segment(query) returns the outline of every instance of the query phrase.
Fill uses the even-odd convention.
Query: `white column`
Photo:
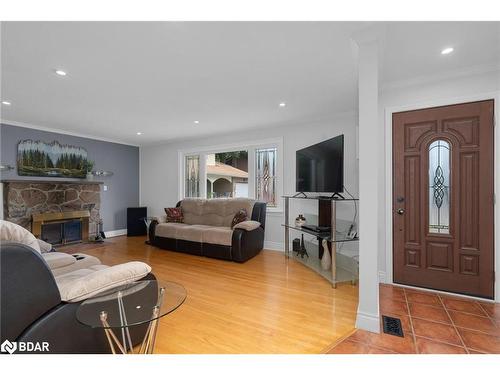
[[[359,224],[359,302],[357,314],[356,327],[362,329],[374,332],[380,332],[379,315],[378,253],[378,222],[385,219],[379,216],[378,192],[379,170],[378,163],[379,159],[378,130],[378,50],[377,33],[372,31],[355,38],[358,48],[358,59],[359,153],[359,197],[360,201]]]

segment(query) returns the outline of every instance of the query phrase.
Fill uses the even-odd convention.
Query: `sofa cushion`
[[[151,272],[151,267],[145,263],[133,261],[110,267],[97,267],[99,270],[87,269],[82,269],[71,272],[55,278],[57,285],[59,289],[62,301],[71,302],[78,302],[89,298],[107,290],[139,280]]]
[[[156,226],[155,231],[155,235],[161,237],[172,238],[176,238],[177,232],[178,229],[189,225],[182,223],[161,223]]]
[[[155,233],[156,236],[201,243],[207,243],[231,246],[232,242],[232,236],[233,230],[229,227],[221,227],[205,225],[189,225],[181,223],[163,223],[157,225]]]
[[[23,227],[17,224],[4,220],[0,220],[0,242],[15,242],[23,244],[28,246],[41,253],[40,247],[38,242],[36,238],[33,234]]]
[[[187,198],[181,201],[181,205],[184,217],[184,223],[189,224],[197,224],[224,227],[230,227],[235,214],[241,209],[245,209],[247,213],[251,213],[255,202],[254,200],[245,198],[233,198],[229,199],[225,198],[209,199],[201,199]]]
[[[217,244],[219,245],[232,246],[232,238],[233,230],[229,227],[204,226],[202,238],[203,238],[203,243]]]
[[[176,239],[180,240],[184,240],[194,242],[199,242],[199,243],[203,242],[203,232],[205,228],[205,226],[203,225],[187,225],[185,226],[177,229],[176,235]]]

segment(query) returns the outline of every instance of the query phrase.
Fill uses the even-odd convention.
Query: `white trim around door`
[[[500,91],[495,91],[487,93],[460,97],[436,99],[430,101],[399,106],[389,107],[385,107],[385,150],[386,216],[385,220],[386,228],[386,239],[385,243],[386,249],[386,271],[384,276],[379,273],[379,279],[384,279],[386,283],[393,284],[393,233],[392,210],[392,198],[393,194],[392,185],[393,172],[392,147],[392,113],[428,108],[493,99],[495,101],[494,108],[494,159],[495,163],[494,190],[497,201],[500,196],[500,174],[499,170],[500,152],[500,132],[498,124],[500,119]],[[494,253],[495,261],[495,274],[498,275],[500,271],[500,205],[496,201],[494,219],[495,249]],[[500,303],[500,277],[496,275],[495,286],[495,301]]]

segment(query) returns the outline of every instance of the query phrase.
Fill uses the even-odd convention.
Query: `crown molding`
[[[120,144],[129,146],[140,147],[140,144],[129,143],[121,141],[114,139],[104,138],[82,133],[68,131],[60,129],[42,126],[23,122],[7,120],[7,119],[0,118],[0,127],[2,124],[26,128],[54,133],[67,135],[84,138],[106,142]]]
[[[434,83],[451,79],[490,73],[497,71],[500,73],[500,66],[498,63],[478,65],[465,68],[452,70],[445,73],[425,75],[411,78],[387,82],[380,85],[380,90],[381,92],[389,90],[408,87],[423,84]]]

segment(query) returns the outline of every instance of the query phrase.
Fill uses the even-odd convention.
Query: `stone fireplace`
[[[82,240],[88,239],[89,235],[97,233],[100,216],[100,182],[83,180],[79,181],[7,180],[2,180],[3,185],[4,219],[19,224],[40,237],[42,228],[40,222],[56,224],[51,230],[54,237],[57,226],[64,222],[77,221],[81,222]],[[72,239],[77,230],[73,222],[73,228],[70,224],[61,226],[64,235]]]

